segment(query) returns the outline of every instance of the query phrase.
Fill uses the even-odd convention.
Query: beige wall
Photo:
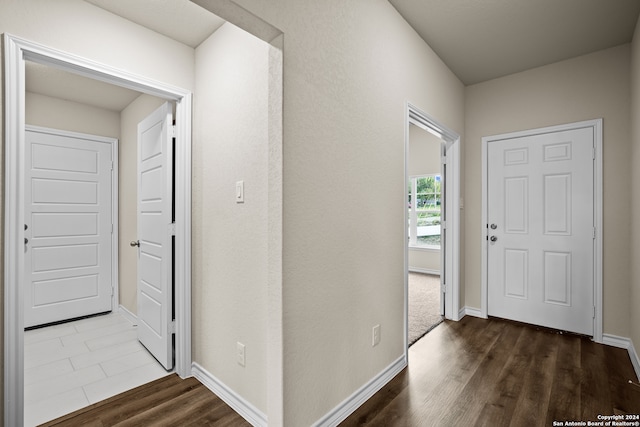
[[[194,50],[155,32],[141,27],[82,1],[76,0],[61,0],[54,2],[44,2],[37,0],[2,0],[0,4],[0,33],[7,33],[78,55],[124,70],[187,89],[193,89],[194,73]],[[3,308],[4,304],[0,304],[0,319],[4,319]],[[0,419],[4,418],[3,405],[0,405]],[[0,161],[0,177],[4,174],[3,165]],[[3,214],[4,210],[0,210],[0,222],[4,223]],[[0,395],[4,401],[4,386],[0,390]],[[0,106],[0,115],[4,115],[2,102]],[[1,245],[0,250],[0,260],[4,259]],[[4,283],[0,295],[4,296]],[[5,79],[0,69],[0,79]],[[4,185],[0,185],[0,192],[4,190]],[[3,369],[0,373],[0,379],[4,373]],[[5,328],[0,325],[0,332]]]
[[[630,90],[629,83],[630,45],[624,45],[588,55],[471,86],[466,88],[465,120],[466,145],[465,156],[465,223],[466,235],[465,244],[466,306],[480,308],[480,244],[482,236],[481,211],[481,138],[485,136],[603,117],[604,182],[604,333],[629,336],[630,314],[629,297],[630,205],[630,160],[631,149],[629,128]]]
[[[430,133],[411,123],[409,129],[408,177],[419,175],[436,174],[441,174],[441,148],[442,140]]]
[[[193,178],[193,316],[194,360],[265,414],[267,410],[267,316],[268,244],[267,240],[269,132],[268,123],[268,95],[269,45],[230,24],[225,24],[196,49],[196,95],[194,101]],[[236,361],[236,342],[245,344],[246,363],[243,368]],[[236,181],[244,181],[244,203],[235,203]]]
[[[310,425],[330,411],[403,354],[403,267],[405,210],[403,206],[405,104],[409,101],[458,133],[463,134],[463,85],[385,0],[357,1],[283,1],[237,0],[239,4],[284,32],[284,217],[283,221],[284,423],[293,426]],[[381,324],[382,338],[379,346],[371,347],[371,330],[375,324]]]
[[[137,314],[137,251],[128,244],[133,240],[138,240],[137,233],[137,124],[161,105],[165,101],[143,93],[124,109],[119,115],[121,125],[120,130],[121,138],[119,146],[119,216],[119,304],[132,313]]]
[[[118,139],[120,134],[120,117],[119,113],[109,110],[29,92],[27,92],[25,103],[25,120],[26,124],[94,135],[110,137]]]
[[[629,301],[630,319],[630,335],[636,350],[640,352],[640,310],[637,309],[640,305],[640,263],[636,261],[640,260],[640,25],[637,24],[631,48],[631,157],[631,193],[632,214],[630,223],[631,227],[631,252],[629,257],[631,261],[630,296]]]
[[[409,140],[408,173],[409,177],[418,175],[441,174],[441,147],[442,141],[437,137],[415,125],[411,124],[409,127]],[[431,249],[418,249],[409,247],[408,256],[408,264],[409,270],[426,270],[432,272],[440,271],[441,266],[440,251]]]

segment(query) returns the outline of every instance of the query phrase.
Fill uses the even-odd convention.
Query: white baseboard
[[[267,416],[245,399],[232,390],[220,381],[198,364],[194,362],[192,365],[192,375],[240,415],[253,426],[260,427],[268,425]]]
[[[422,268],[410,267],[408,269],[409,272],[418,273],[440,276],[440,271],[438,270],[426,269]]]
[[[482,314],[480,309],[465,306],[465,307],[461,308],[459,314],[459,319],[461,319],[466,315],[468,315],[474,317],[483,318]]]
[[[391,380],[407,366],[407,360],[404,354],[386,368],[375,377],[328,413],[312,425],[312,427],[332,427],[336,426],[343,421]]]
[[[616,347],[625,349],[628,351],[630,358],[632,364],[638,380],[640,381],[640,360],[631,339],[608,334],[603,334],[603,344]]]
[[[138,320],[137,316],[123,306],[119,304],[118,312],[135,326],[137,325],[138,321]]]

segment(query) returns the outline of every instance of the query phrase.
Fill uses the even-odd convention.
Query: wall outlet
[[[241,366],[245,367],[245,345],[239,342],[237,342],[237,363]]]
[[[373,327],[372,334],[372,346],[376,346],[380,341],[381,326],[378,324]]]

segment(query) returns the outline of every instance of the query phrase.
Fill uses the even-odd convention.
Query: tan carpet
[[[439,313],[440,295],[439,296],[440,282],[440,276],[409,272],[408,289],[408,341],[410,346],[416,341],[437,325],[442,322],[443,318]]]

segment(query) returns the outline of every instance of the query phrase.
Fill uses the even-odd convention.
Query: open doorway
[[[141,249],[129,246],[129,241],[141,239],[137,222],[138,129],[140,122],[164,103],[163,99],[98,81],[30,61],[25,62],[25,237],[24,338],[24,426],[37,425],[163,376],[170,372],[158,363],[159,354],[149,352],[149,342],[143,345],[139,335],[147,323],[141,321],[137,301],[137,274]]]
[[[405,143],[406,162],[405,167],[405,201],[407,209],[405,256],[405,326],[407,348],[444,319],[459,320],[459,287],[460,191],[460,139],[458,135],[412,105],[407,104]]]
[[[26,95],[25,70],[28,61],[133,90],[137,93],[136,98],[150,96],[175,103],[176,116],[175,141],[175,184],[181,191],[176,194],[175,223],[175,240],[177,256],[175,260],[175,322],[170,325],[175,331],[175,346],[176,372],[183,377],[189,375],[191,362],[190,302],[190,231],[191,121],[191,93],[174,87],[166,86],[161,83],[148,81],[141,77],[109,69],[101,65],[14,37],[5,35],[5,60],[8,91],[6,115],[7,142],[5,155],[13,167],[6,171],[7,201],[6,205],[5,254],[10,254],[5,265],[5,283],[18,284],[25,280],[25,210],[25,176],[26,164],[22,155],[26,145],[26,120],[24,108]],[[7,306],[5,313],[5,384],[5,419],[12,425],[22,425],[24,402],[25,337],[23,316],[24,294],[22,286],[5,287],[5,299]],[[119,299],[114,300],[119,302],[113,306],[112,311],[120,309]],[[113,293],[120,289],[115,285]],[[114,230],[118,230],[116,220]]]
[[[438,137],[415,124],[410,122],[409,129],[408,170],[409,180],[407,189],[408,195],[407,203],[409,236],[408,279],[408,340],[410,346],[440,323],[444,318],[444,294],[442,286],[441,273],[444,259],[443,254],[444,244],[442,223],[444,219],[445,207],[443,198],[445,186],[443,175],[442,155],[444,142]]]

